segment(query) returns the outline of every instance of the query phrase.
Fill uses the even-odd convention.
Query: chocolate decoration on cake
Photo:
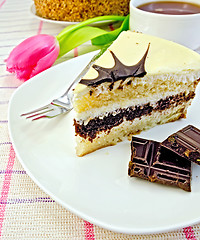
[[[119,80],[124,80],[128,77],[143,77],[147,74],[144,67],[146,58],[149,50],[150,44],[149,44],[147,49],[144,55],[140,61],[136,64],[132,66],[128,66],[123,64],[116,56],[111,50],[110,52],[112,55],[115,62],[114,66],[111,68],[105,68],[94,64],[93,67],[98,73],[99,74],[97,78],[93,79],[81,79],[80,83],[89,86],[97,86],[105,82],[110,82],[112,83]]]
[[[188,125],[188,126],[173,134],[161,143],[164,147],[174,152],[180,156],[185,158],[199,165],[200,165],[200,130],[191,125]]]
[[[171,185],[176,186],[186,191],[191,191],[191,162],[182,157],[166,148],[161,146],[159,142],[133,137],[131,144],[131,152],[132,150],[131,159],[129,163],[128,175],[131,177],[138,177],[147,180],[151,182],[156,182],[161,183],[167,185]]]

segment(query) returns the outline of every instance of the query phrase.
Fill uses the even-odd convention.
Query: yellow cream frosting
[[[119,60],[125,65],[129,66],[134,65],[140,61],[144,54],[150,42],[150,47],[148,53],[145,63],[145,68],[147,75],[176,74],[187,74],[194,71],[200,71],[200,55],[197,53],[183,46],[173,42],[156,37],[148,35],[142,33],[138,33],[129,31],[123,31],[119,36],[104,54],[97,60],[95,64],[101,66],[105,68],[112,68],[114,64],[114,60],[109,50],[113,51]],[[98,73],[95,69],[91,67],[84,77],[84,79],[93,79],[97,77]],[[87,86],[79,83],[75,89],[75,93],[79,93],[87,88]]]

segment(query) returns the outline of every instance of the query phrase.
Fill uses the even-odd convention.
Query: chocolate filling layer
[[[98,132],[110,130],[112,128],[121,124],[124,120],[131,121],[144,115],[152,114],[150,113],[153,111],[159,111],[164,110],[173,106],[176,106],[182,103],[182,102],[186,102],[193,98],[194,98],[195,94],[194,92],[190,92],[187,96],[183,93],[168,97],[166,99],[162,99],[158,101],[154,107],[150,105],[150,103],[143,105],[133,107],[129,107],[124,109],[119,109],[117,110],[117,114],[109,113],[105,116],[106,117],[100,118],[98,117],[91,120],[85,125],[84,124],[80,124],[75,120],[74,119],[75,131],[76,135],[78,135],[86,139],[87,137],[92,143],[92,141],[96,136]]]

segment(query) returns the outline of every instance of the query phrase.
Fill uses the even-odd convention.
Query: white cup
[[[130,30],[140,32],[147,34],[152,35],[159,37],[176,42],[190,48],[194,50],[200,47],[200,13],[196,14],[182,15],[177,15],[161,14],[144,11],[137,8],[140,5],[151,2],[155,2],[158,0],[130,0]],[[191,3],[200,4],[200,0],[181,0],[181,2],[186,2]],[[176,0],[169,0],[172,1],[178,1]],[[162,0],[160,1],[166,1]]]

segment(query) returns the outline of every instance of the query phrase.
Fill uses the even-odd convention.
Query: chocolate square
[[[172,151],[182,157],[199,165],[200,165],[200,130],[195,127],[191,125],[189,125],[184,128],[173,134],[161,143],[162,146]]]
[[[146,180],[163,184],[176,186],[186,191],[191,191],[191,162],[186,160],[185,158],[164,147],[160,145],[160,143],[155,141],[143,139],[135,137],[132,137],[131,148],[132,151],[131,156],[131,160],[129,163],[128,175],[131,177],[139,177]]]

